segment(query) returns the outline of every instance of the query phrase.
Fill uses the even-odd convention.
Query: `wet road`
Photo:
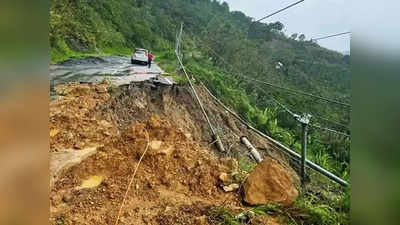
[[[150,69],[146,66],[142,65],[132,65],[130,62],[130,58],[125,56],[107,56],[105,57],[91,57],[83,59],[73,59],[65,61],[63,63],[55,65],[50,65],[50,73],[49,78],[51,87],[60,84],[70,82],[100,82],[106,79],[119,86],[133,82],[140,82],[148,80],[157,80],[155,81],[168,85],[173,85],[173,80],[162,75],[166,73],[154,63],[152,65]]]

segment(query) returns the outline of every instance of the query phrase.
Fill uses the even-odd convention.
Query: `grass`
[[[251,172],[257,165],[257,163],[253,162],[250,161],[247,157],[243,156],[242,156],[240,157],[239,157],[238,161],[240,170],[243,171],[247,172]]]
[[[242,212],[237,214],[224,207],[218,207],[213,209],[209,217],[215,224],[231,225],[254,224],[248,221],[251,221],[259,216],[269,215],[285,223],[282,224],[297,225],[346,225],[350,224],[349,211],[349,202],[350,198],[349,191],[346,190],[344,193],[337,195],[337,193],[331,193],[331,195],[321,196],[314,195],[309,192],[300,196],[292,206],[283,206],[279,204],[273,203],[265,205],[261,205]]]
[[[187,79],[183,73],[179,73],[177,59],[174,53],[173,54],[174,50],[172,49],[168,49],[168,50],[156,52],[155,53],[156,58],[155,59],[158,65],[159,66],[173,78],[176,83],[180,84],[184,84],[188,82]]]
[[[75,51],[69,48],[65,42],[61,41],[59,41],[57,47],[52,47],[50,51],[50,63],[52,64],[56,64],[72,58],[82,58],[99,56],[120,55],[129,55],[132,51],[133,50],[125,47],[105,47],[101,49],[84,52],[81,52]]]
[[[219,207],[214,209],[213,209],[210,216],[209,215],[211,222],[212,220],[213,224],[227,225],[239,225],[241,224],[236,217],[230,210],[223,207]]]

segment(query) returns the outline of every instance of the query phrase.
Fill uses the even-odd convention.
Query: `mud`
[[[239,137],[245,135],[267,156],[273,156],[285,163],[284,159],[267,143],[260,137],[253,134],[223,111],[205,95],[205,90],[198,90],[205,102],[206,108],[219,133],[228,153],[219,153],[211,143],[211,134],[199,107],[194,102],[188,87],[173,86],[151,87],[144,85],[126,85],[116,92],[112,92],[108,83],[92,84],[72,84],[56,86],[55,90],[63,96],[50,102],[50,153],[53,155],[67,150],[80,152],[95,146],[97,152],[80,161],[72,164],[62,162],[67,165],[60,168],[51,186],[50,201],[50,224],[114,224],[121,203],[129,181],[135,168],[149,141],[149,149],[142,161],[128,196],[119,224],[215,224],[211,216],[213,209],[223,206],[238,213],[248,209],[242,202],[238,191],[225,193],[219,184],[219,178],[222,173],[230,174],[239,167],[229,157],[247,157],[247,149],[239,143]]]
[[[112,115],[112,120],[115,121],[120,128],[124,128],[134,121],[138,122],[143,120],[154,114],[162,115],[170,121],[174,122],[190,140],[206,145],[211,145],[212,141],[212,134],[199,106],[194,100],[193,94],[189,88],[184,86],[162,86],[150,87],[143,84],[141,85],[127,85],[121,87],[121,94],[112,100],[103,108],[104,115]],[[245,146],[240,143],[240,136],[246,136],[250,141],[260,152],[264,156],[268,156],[284,162],[285,157],[262,137],[247,129],[247,127],[234,118],[211,98],[203,88],[197,87],[197,91],[200,97],[204,102],[205,109],[211,121],[222,141],[227,152],[225,153],[218,152],[215,148],[212,148],[214,152],[220,156],[226,156],[238,158],[244,155],[251,158],[251,156]]]

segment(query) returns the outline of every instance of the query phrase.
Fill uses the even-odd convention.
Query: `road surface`
[[[107,56],[105,57],[92,57],[81,59],[73,59],[65,61],[63,63],[55,65],[50,65],[50,86],[53,87],[56,85],[69,82],[100,82],[107,78],[109,80],[113,83],[118,86],[131,83],[132,82],[141,82],[149,80],[154,80],[167,85],[171,85],[175,82],[170,78],[163,76],[165,73],[156,63],[152,63],[151,69],[143,65],[132,65],[130,62],[130,58],[125,56]]]

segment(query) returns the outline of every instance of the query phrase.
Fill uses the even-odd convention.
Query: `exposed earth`
[[[215,126],[227,151],[221,154],[214,146],[209,129],[198,105],[194,103],[191,91],[185,86],[155,86],[144,83],[124,85],[116,87],[107,82],[100,83],[71,83],[54,86],[54,92],[59,96],[50,102],[50,145],[51,163],[50,224],[115,224],[118,212],[129,182],[142,154],[147,149],[128,193],[118,224],[219,224],[217,211],[224,208],[238,214],[252,207],[243,200],[243,186],[248,176],[256,176],[248,173],[244,168],[242,161],[254,164],[245,146],[240,143],[240,136],[246,136],[269,163],[271,168],[278,168],[273,175],[277,180],[284,179],[290,191],[269,189],[271,196],[277,196],[276,201],[290,204],[288,197],[293,198],[298,179],[285,158],[261,137],[253,133],[214,102],[204,89],[197,87],[198,92],[203,101],[212,122]],[[247,224],[266,224],[270,225],[283,224],[279,218],[263,215],[248,219]]]

